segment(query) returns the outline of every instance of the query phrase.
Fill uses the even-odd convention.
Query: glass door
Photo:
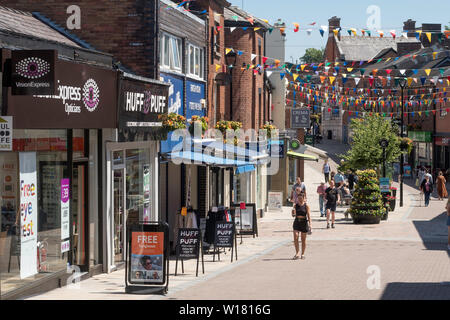
[[[87,243],[86,239],[87,231],[86,233],[87,221],[87,212],[86,203],[87,191],[85,183],[86,181],[86,164],[74,164],[72,176],[73,180],[72,187],[72,200],[73,222],[73,265],[86,266],[86,247]]]
[[[125,196],[125,168],[113,170],[113,210],[114,218],[113,241],[114,259],[114,263],[117,267],[117,265],[124,262],[125,258],[125,223],[126,219]]]

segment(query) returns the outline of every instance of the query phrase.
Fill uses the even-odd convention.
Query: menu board
[[[178,231],[178,239],[177,256],[184,259],[195,258],[199,258],[201,235],[200,229],[194,229],[180,228]]]
[[[217,248],[229,248],[233,247],[234,236],[235,228],[234,222],[216,222],[215,237],[215,241],[214,246]]]
[[[235,212],[235,219],[236,227],[238,230],[247,231],[253,231],[254,227],[253,226],[253,207],[248,207],[244,209],[236,209]],[[242,226],[241,224],[242,221]]]
[[[164,232],[137,232],[133,231],[131,235],[131,261],[129,278],[131,283],[154,283],[159,284],[164,283],[164,270],[163,266],[164,260]]]

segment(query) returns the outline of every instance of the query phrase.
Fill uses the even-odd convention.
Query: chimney
[[[404,22],[403,32],[406,32],[408,37],[415,37],[416,25],[416,21],[411,20],[413,19],[408,19],[408,20]]]
[[[330,36],[334,36],[333,30],[338,29],[340,29],[340,23],[341,19],[335,16],[329,19],[329,34]],[[340,36],[340,32],[339,31],[338,36]]]
[[[425,48],[433,46],[435,44],[439,44],[438,36],[442,31],[442,25],[440,24],[422,24],[422,31],[421,40],[422,44]],[[428,38],[427,33],[431,33],[431,43]]]

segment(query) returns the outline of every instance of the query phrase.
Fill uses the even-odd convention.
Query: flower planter
[[[381,218],[382,221],[384,221],[388,220],[389,210],[389,209],[387,206],[385,212]]]
[[[390,200],[389,201],[390,211],[393,211],[391,212],[395,211],[396,204],[396,200],[395,198]]]
[[[373,215],[367,214],[369,215],[363,215],[359,214],[355,215],[356,214],[351,214],[354,224],[380,224],[381,220],[381,217],[379,216]]]

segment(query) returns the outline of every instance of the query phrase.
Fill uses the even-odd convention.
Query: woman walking
[[[425,197],[425,207],[429,207],[430,197],[433,191],[433,186],[431,182],[430,183],[430,178],[427,176],[425,176],[425,178],[422,183],[420,189],[421,187],[421,191],[424,193]]]
[[[296,218],[295,219],[293,225],[294,243],[296,254],[292,260],[296,260],[300,258],[299,253],[300,253],[299,246],[299,233],[301,233],[302,251],[301,255],[301,259],[305,259],[306,242],[306,238],[309,228],[311,228],[310,209],[308,205],[306,204],[303,193],[299,193],[297,197],[297,201],[294,205],[292,212],[292,216]],[[309,227],[307,226],[309,221]]]
[[[446,180],[444,176],[442,171],[440,171],[437,178],[437,189],[439,200],[443,200],[448,197],[448,194],[446,188]]]
[[[447,219],[448,235],[448,250],[450,250],[450,196],[449,198],[446,206],[447,214]]]

